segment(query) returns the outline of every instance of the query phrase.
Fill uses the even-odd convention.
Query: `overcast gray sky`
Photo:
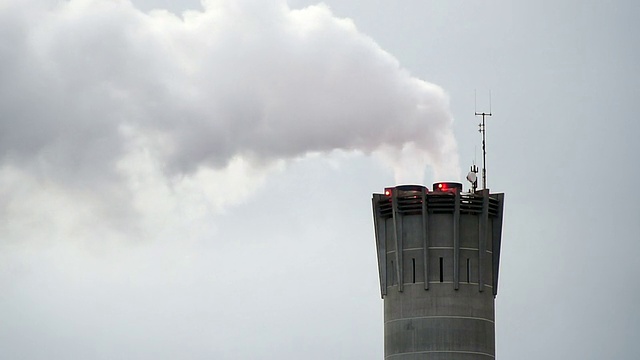
[[[523,4],[505,1],[285,1],[41,0],[0,0],[0,359],[382,359],[383,325],[370,204],[371,194],[396,183],[463,178],[474,159],[480,163],[480,142],[474,110],[488,111],[490,89],[492,117],[488,119],[488,186],[507,195],[496,321],[498,359],[638,359],[640,331],[640,198],[636,184],[640,174],[637,110],[640,88],[639,2],[539,1]]]

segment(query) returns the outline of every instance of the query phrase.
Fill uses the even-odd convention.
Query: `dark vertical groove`
[[[496,195],[499,202],[498,209],[496,216],[493,220],[492,232],[492,266],[493,280],[492,284],[493,288],[493,295],[496,296],[498,288],[498,277],[499,269],[500,253],[502,232],[503,212],[503,208],[504,194],[501,193]]]
[[[386,227],[384,218],[379,220],[379,197],[375,196],[372,199],[374,223],[374,227],[377,250],[377,257],[379,268],[379,274],[381,293],[382,299],[386,294],[387,281],[386,264],[386,233],[385,229]]]
[[[489,197],[489,190],[484,188],[482,192],[483,200],[483,208],[481,216],[481,220],[479,226],[480,228],[478,252],[479,252],[478,260],[478,281],[479,291],[482,292],[484,291],[484,275],[483,270],[485,263],[486,247],[488,235]]]
[[[453,228],[453,243],[454,247],[453,258],[453,265],[454,289],[457,290],[459,289],[460,275],[459,276],[460,268],[459,262],[460,252],[460,241],[459,237],[460,217],[460,193],[456,191],[454,201]]]
[[[424,189],[421,195],[422,199],[422,227],[423,257],[424,279],[424,289],[427,290],[429,289],[429,232],[428,234],[429,228],[428,223],[429,221],[427,204],[427,200],[426,189]]]
[[[397,191],[393,191],[392,196],[392,213],[394,228],[394,233],[396,248],[396,269],[398,285],[398,291],[402,292],[404,279],[403,274],[403,250],[402,227],[402,217],[399,211],[398,206],[398,200]]]
[[[416,283],[416,263],[415,258],[412,258],[412,283]]]
[[[443,257],[440,257],[439,260],[439,270],[440,274],[439,275],[439,279],[441,283],[444,281],[444,276],[443,269],[444,271]]]

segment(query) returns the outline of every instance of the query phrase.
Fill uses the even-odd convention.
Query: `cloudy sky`
[[[523,5],[511,2],[307,0],[184,0],[0,0],[0,359],[382,359],[383,329],[370,204],[371,193],[397,183],[463,179],[470,164],[481,161],[480,142],[474,110],[494,112],[487,124],[488,187],[506,195],[500,286],[496,304],[497,357],[503,359],[638,359],[640,331],[640,196],[636,187],[640,172],[637,109],[640,91],[639,3],[631,1],[538,1]]]

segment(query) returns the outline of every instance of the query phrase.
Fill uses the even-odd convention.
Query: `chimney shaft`
[[[381,292],[384,303],[384,317],[385,359],[489,359],[495,357],[495,321],[494,301],[497,291],[504,194],[490,194],[488,189],[470,193],[461,192],[454,182],[441,187],[436,183],[432,192],[420,185],[404,185],[385,189],[384,194],[374,194],[372,199]]]

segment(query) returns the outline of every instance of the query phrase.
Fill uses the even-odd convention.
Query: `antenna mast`
[[[491,94],[489,99],[490,105],[489,113],[483,112],[480,113],[476,111],[475,116],[482,116],[482,121],[479,125],[479,131],[482,135],[482,146],[483,156],[482,179],[482,188],[485,189],[487,188],[486,183],[486,152],[485,119],[486,116],[492,116],[491,109]]]

